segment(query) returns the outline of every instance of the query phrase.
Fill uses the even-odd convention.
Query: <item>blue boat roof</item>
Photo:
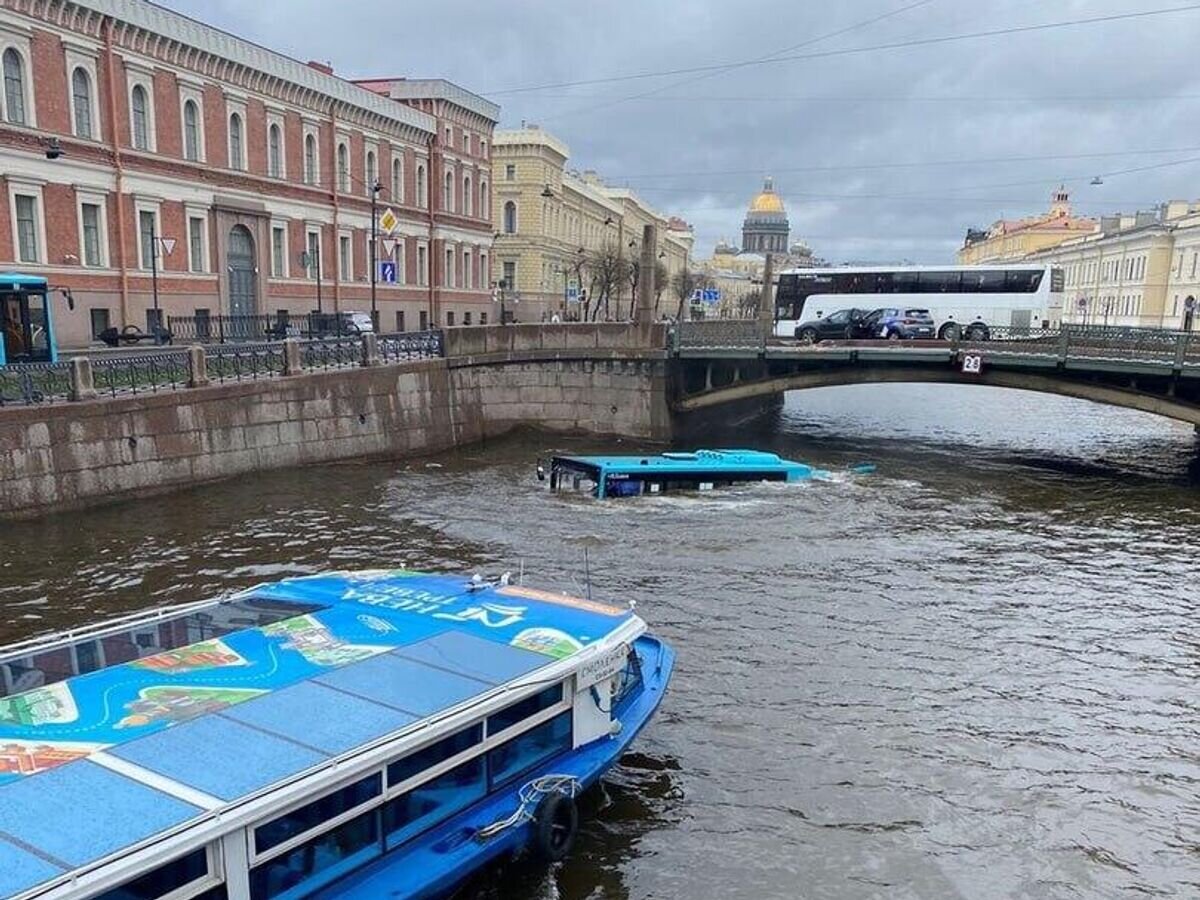
[[[463,577],[428,575],[402,570],[333,574],[284,580],[247,591],[230,600],[269,605],[275,614],[269,624],[243,628],[0,699],[0,897],[15,895],[323,764],[340,755],[427,719],[581,651],[629,622],[630,610],[515,585],[479,585]]]
[[[667,452],[649,455],[605,456],[557,456],[557,460],[602,468],[609,473],[639,472],[684,473],[699,471],[757,472],[762,471],[809,472],[812,468],[803,463],[783,459],[773,453],[747,449],[701,449],[692,451]]]
[[[15,272],[8,272],[0,271],[0,288],[14,289],[18,287],[36,290],[47,286],[47,278],[40,276],[36,276]]]

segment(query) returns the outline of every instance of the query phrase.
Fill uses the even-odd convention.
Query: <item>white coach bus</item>
[[[857,309],[864,314],[893,307],[927,310],[933,319],[938,339],[949,340],[964,336],[976,339],[989,339],[993,328],[1048,328],[1060,318],[1064,285],[1064,270],[1043,265],[1005,265],[1001,266],[887,267],[792,269],[781,272],[776,293],[776,336],[793,337],[800,323],[817,319],[843,309]]]

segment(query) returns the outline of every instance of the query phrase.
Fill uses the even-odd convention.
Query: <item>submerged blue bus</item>
[[[0,343],[0,365],[39,362],[56,362],[58,357],[49,298],[49,287],[46,278],[11,272],[0,272],[0,324],[3,330],[3,339]]]

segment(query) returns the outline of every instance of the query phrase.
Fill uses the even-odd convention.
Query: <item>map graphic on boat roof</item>
[[[203,616],[189,611],[190,643],[0,698],[0,898],[17,893],[196,817],[205,811],[177,796],[204,797],[214,809],[320,765],[337,756],[491,691],[577,652],[623,626],[633,615],[626,609],[515,585],[484,585],[462,577],[430,575],[401,570],[333,574],[291,579],[259,587],[200,610],[273,610],[272,615],[244,617],[245,628],[205,633]],[[174,796],[138,776],[128,763],[185,787]]]

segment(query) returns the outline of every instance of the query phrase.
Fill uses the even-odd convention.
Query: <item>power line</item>
[[[659,95],[652,98],[648,92],[625,100],[652,99],[656,101],[677,102],[755,103],[787,104],[792,103],[959,103],[1020,103],[1031,104],[1056,102],[1081,103],[1188,101],[1200,100],[1200,94],[1138,95],[1092,95],[994,96],[949,95],[935,96],[890,96],[886,95],[858,96],[848,95],[842,96],[818,95],[784,96],[776,94],[750,95]],[[560,94],[544,94],[543,97],[556,97],[564,99],[598,98],[607,96],[599,93],[586,95],[565,92]]]
[[[806,40],[766,55],[742,62],[758,63],[765,62],[787,53],[850,33],[931,3],[936,0],[918,0],[905,6],[885,13]],[[690,78],[653,88],[641,93],[582,108],[562,112],[542,117],[548,120],[567,117],[583,113],[590,113],[632,101],[643,100],[667,90],[714,77],[721,72],[744,64],[740,62]]]
[[[973,40],[1147,18],[1200,10],[1200,2],[1179,6],[1021,26],[906,40],[902,41],[800,54],[781,55],[765,59],[749,60],[737,63],[696,66],[599,78],[542,84],[488,91],[487,95],[496,96],[529,93],[562,88],[633,81],[660,77],[726,71],[781,62],[818,59]]]

